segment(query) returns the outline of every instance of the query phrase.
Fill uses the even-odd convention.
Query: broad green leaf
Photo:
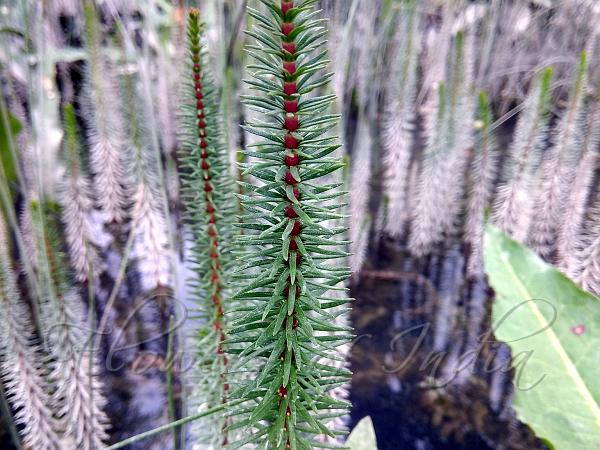
[[[539,437],[549,442],[556,450],[596,450],[600,444],[600,300],[583,291],[569,279],[530,250],[511,240],[495,228],[488,226],[485,237],[485,264],[490,282],[496,293],[493,309],[494,332],[497,338],[511,346],[513,359],[515,392],[514,407],[520,419],[530,425]]]
[[[368,416],[360,420],[352,431],[347,440],[346,445],[351,450],[377,450],[376,436],[371,418]]]

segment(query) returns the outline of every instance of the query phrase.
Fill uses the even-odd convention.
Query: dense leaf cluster
[[[192,236],[192,262],[197,275],[190,285],[197,303],[201,325],[195,340],[197,347],[197,380],[194,380],[197,406],[215,407],[226,401],[228,389],[227,376],[227,359],[222,347],[226,334],[225,315],[229,293],[228,289],[232,260],[231,247],[233,222],[235,207],[227,154],[222,133],[222,126],[218,109],[218,93],[214,82],[205,62],[207,58],[202,49],[203,26],[197,9],[191,9],[188,18],[188,65],[182,93],[181,136],[183,151],[183,196]],[[198,441],[216,446],[227,442],[227,433],[223,430],[225,422],[224,418],[216,418],[210,427],[205,423],[201,424],[204,431]]]
[[[237,448],[250,443],[273,449],[304,449],[328,447],[318,441],[320,435],[336,436],[327,423],[345,412],[348,403],[331,398],[330,391],[347,382],[349,371],[323,362],[338,359],[335,349],[352,338],[351,329],[334,325],[335,317],[346,310],[342,307],[349,299],[339,295],[334,296],[328,291],[345,289],[342,284],[349,275],[349,270],[334,263],[336,259],[347,257],[342,236],[347,229],[330,224],[342,216],[337,212],[342,205],[342,194],[337,183],[328,183],[321,178],[342,167],[342,162],[331,156],[339,147],[337,138],[328,133],[337,124],[338,116],[327,114],[334,95],[317,96],[315,90],[329,83],[331,75],[320,72],[326,67],[326,30],[313,7],[315,0],[282,1],[261,0],[261,10],[248,9],[255,25],[248,33],[256,41],[246,49],[255,62],[248,66],[251,78],[246,81],[255,93],[244,98],[246,105],[261,114],[262,118],[245,126],[246,130],[262,139],[245,150],[249,163],[243,166],[245,175],[251,175],[258,183],[242,183],[245,194],[241,196],[245,212],[241,226],[244,234],[238,239],[244,250],[240,252],[242,266],[236,276],[245,283],[233,298],[231,330],[227,344],[230,352],[237,355],[239,370],[245,373],[246,381],[239,383],[231,398],[247,400],[232,413],[240,419],[230,428],[252,429],[250,433],[229,448]]]

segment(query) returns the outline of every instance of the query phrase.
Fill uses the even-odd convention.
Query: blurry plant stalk
[[[211,169],[209,161],[209,152],[210,148],[207,139],[206,118],[204,110],[201,70],[200,22],[198,9],[192,8],[189,13],[188,29],[190,44],[190,49],[193,71],[194,92],[196,103],[198,143],[201,159],[200,167],[204,183],[203,188],[208,224],[207,237],[209,241],[211,265],[210,282],[211,287],[210,294],[214,309],[214,328],[219,334],[219,343],[216,349],[217,357],[222,358],[223,372],[218,375],[223,383],[223,391],[222,402],[226,403],[229,387],[225,380],[225,373],[228,361],[223,349],[222,344],[226,338],[223,324],[224,316],[222,289],[222,268],[219,249],[219,235],[217,225],[217,213],[213,198],[213,188]],[[222,445],[226,446],[228,442],[226,426],[226,421],[223,428],[223,438]]]

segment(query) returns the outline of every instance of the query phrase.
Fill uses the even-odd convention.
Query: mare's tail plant
[[[531,88],[524,102],[524,108],[520,116],[509,152],[510,157],[503,175],[503,180],[498,188],[492,214],[493,223],[516,240],[522,242],[526,239],[529,230],[534,197],[531,193],[535,187],[534,182],[540,163],[549,125],[550,83],[553,70],[549,68],[540,74],[538,78]]]
[[[560,262],[562,269],[585,289],[597,295],[600,291],[600,268],[598,263],[600,251],[600,216],[598,208],[591,200],[597,178],[596,168],[600,154],[600,86],[596,92],[596,97],[590,106],[587,128],[583,145],[584,153],[580,161],[574,185],[571,194],[565,220],[561,234],[562,258]]]
[[[105,400],[102,394],[102,386],[98,376],[98,366],[93,354],[86,351],[87,336],[85,332],[86,326],[85,314],[78,291],[70,284],[68,271],[64,256],[59,249],[61,243],[57,231],[51,204],[42,206],[39,202],[31,202],[34,235],[36,240],[37,254],[41,256],[38,263],[39,271],[39,279],[42,294],[39,300],[39,307],[42,327],[41,334],[50,359],[50,371],[48,377],[53,386],[53,406],[65,432],[65,439],[72,440],[66,447],[87,450],[97,450],[105,448],[104,442],[108,439],[108,420],[104,412]]]
[[[94,231],[90,215],[93,208],[93,200],[90,183],[80,164],[80,143],[77,128],[75,113],[72,105],[68,104],[63,107],[65,135],[65,150],[68,169],[63,181],[60,196],[65,234],[68,250],[69,258],[78,282],[93,281],[93,275],[98,269],[100,260],[96,249],[92,243]]]
[[[483,264],[483,234],[486,210],[489,208],[494,191],[494,185],[498,163],[498,154],[496,140],[492,128],[493,116],[487,95],[482,91],[479,96],[479,102],[476,140],[474,148],[475,153],[471,162],[470,173],[470,181],[465,228],[465,240],[471,244],[471,254],[468,264],[468,275],[473,276],[481,275]]]
[[[21,426],[20,432],[23,443],[26,447],[42,450],[57,450],[61,447],[60,426],[53,414],[50,387],[47,382],[48,370],[44,363],[40,347],[34,338],[34,327],[30,312],[27,306],[19,296],[16,274],[11,260],[9,235],[4,220],[0,216],[0,316],[2,320],[0,324],[0,372],[10,405],[14,409],[16,422]]]
[[[244,97],[247,106],[262,114],[263,120],[246,124],[245,130],[263,138],[244,152],[251,162],[245,167],[245,173],[254,177],[259,185],[247,185],[245,191],[251,194],[242,198],[245,210],[242,226],[246,233],[238,240],[249,248],[241,253],[241,278],[252,280],[234,295],[234,319],[227,344],[230,352],[238,355],[237,366],[248,375],[232,393],[232,399],[240,398],[244,403],[231,412],[240,420],[230,428],[241,427],[249,433],[229,448],[238,448],[250,443],[273,449],[307,449],[324,447],[318,440],[320,435],[339,435],[327,423],[345,413],[348,403],[332,398],[331,391],[347,382],[349,371],[320,363],[320,358],[338,359],[334,349],[351,339],[351,328],[333,325],[334,315],[330,312],[343,313],[335,307],[346,304],[348,298],[328,295],[329,290],[345,290],[340,285],[349,275],[348,269],[332,264],[332,259],[346,257],[345,242],[339,239],[346,231],[345,227],[323,227],[325,221],[339,218],[338,210],[343,200],[338,184],[326,184],[319,179],[342,167],[342,162],[329,156],[338,148],[337,139],[328,133],[337,124],[338,116],[328,114],[332,99],[310,94],[316,89],[327,84],[332,76],[320,74],[327,64],[325,30],[314,9],[315,0],[274,1],[261,0],[261,10],[247,9],[257,25],[247,33],[256,41],[246,49],[255,62],[249,65],[251,77],[247,82],[257,94]]]
[[[398,30],[393,39],[397,45],[394,49],[394,64],[392,85],[387,99],[385,121],[383,129],[383,137],[385,176],[384,185],[386,202],[385,229],[391,236],[400,237],[406,232],[405,226],[408,219],[407,194],[416,115],[416,103],[418,71],[418,62],[420,47],[420,15],[417,10],[416,2],[408,1],[406,5],[407,11],[402,10],[398,15]]]
[[[127,191],[123,184],[127,180],[125,158],[123,120],[119,106],[117,82],[113,77],[111,63],[107,57],[101,53],[101,34],[99,28],[100,21],[95,8],[92,3],[86,3],[84,8],[85,18],[85,34],[87,47],[89,54],[89,62],[86,73],[86,81],[89,94],[86,99],[85,108],[91,119],[88,131],[88,138],[90,145],[90,166],[94,176],[94,186],[99,207],[105,212],[107,222],[121,222],[126,216]]]
[[[588,211],[597,178],[596,169],[600,152],[600,88],[597,86],[595,96],[588,107],[585,128],[583,133],[582,154],[576,172],[573,186],[570,191],[558,239],[557,251],[559,259],[559,267],[569,276],[582,284],[585,277],[579,278],[582,274],[580,270],[591,248],[589,238],[597,236],[599,231],[589,229],[588,225],[595,222],[597,215],[595,210]],[[596,286],[592,292],[597,292],[597,284]]]
[[[586,106],[585,102],[587,86],[587,56],[583,51],[569,99],[569,103],[564,115],[555,129],[552,139],[552,145],[542,167],[542,176],[538,196],[539,211],[530,229],[529,241],[532,247],[543,257],[548,260],[556,261],[557,241],[563,220],[563,215],[574,180],[577,166],[581,157],[585,120]]]
[[[423,167],[419,183],[419,196],[422,200],[417,203],[412,215],[411,234],[409,240],[409,248],[414,255],[424,255],[433,249],[434,244],[441,242],[445,236],[451,236],[456,233],[460,214],[465,186],[462,179],[457,179],[453,174],[465,172],[468,166],[468,154],[473,142],[473,126],[475,115],[475,96],[471,94],[473,75],[473,37],[471,32],[466,33],[461,31],[454,38],[446,83],[440,83],[437,88],[438,94],[438,102],[434,108],[436,115],[427,125],[427,142],[422,163]]]
[[[227,152],[222,133],[222,124],[219,114],[217,89],[207,66],[207,55],[202,48],[203,27],[197,9],[191,9],[188,18],[188,38],[189,62],[183,85],[181,122],[183,196],[190,225],[193,242],[191,249],[195,275],[192,287],[203,322],[196,338],[198,378],[194,387],[196,406],[211,408],[227,401],[229,386],[227,374],[228,359],[223,350],[223,344],[227,335],[225,316],[230,295],[230,288],[232,225],[237,208],[233,195],[234,190],[229,168]],[[196,438],[200,443],[209,444],[216,448],[227,445],[226,419],[213,415],[212,424],[198,423],[203,428]]]

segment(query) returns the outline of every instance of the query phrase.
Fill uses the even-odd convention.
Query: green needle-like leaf
[[[332,76],[319,72],[328,64],[323,23],[311,1],[260,0],[259,8],[247,10],[255,20],[254,29],[247,34],[255,39],[246,49],[250,62],[247,84],[254,92],[243,97],[245,104],[260,114],[260,118],[244,125],[244,130],[259,137],[245,152],[247,164],[239,165],[244,175],[251,175],[256,184],[241,182],[244,215],[241,226],[245,233],[237,241],[245,249],[237,254],[244,262],[236,278],[242,283],[234,299],[248,305],[232,314],[235,325],[228,341],[228,351],[245,359],[255,354],[256,366],[246,372],[256,380],[253,384],[239,383],[233,397],[252,399],[253,409],[233,410],[229,414],[258,431],[265,425],[269,431],[255,433],[243,441],[265,448],[282,450],[293,449],[329,448],[333,444],[321,442],[325,436],[336,437],[329,422],[345,413],[330,392],[347,381],[348,372],[331,371],[331,362],[342,360],[338,346],[346,344],[350,329],[335,322],[346,300],[333,304],[338,297],[327,298],[327,291],[345,290],[343,284],[349,274],[348,268],[338,266],[333,260],[346,257],[346,242],[336,236],[345,234],[340,210],[344,202],[340,183],[332,183],[332,173],[343,167],[343,163],[332,156],[339,146],[329,131],[336,127],[340,116],[330,114],[329,107],[335,96],[313,96],[315,89],[328,83]]]

